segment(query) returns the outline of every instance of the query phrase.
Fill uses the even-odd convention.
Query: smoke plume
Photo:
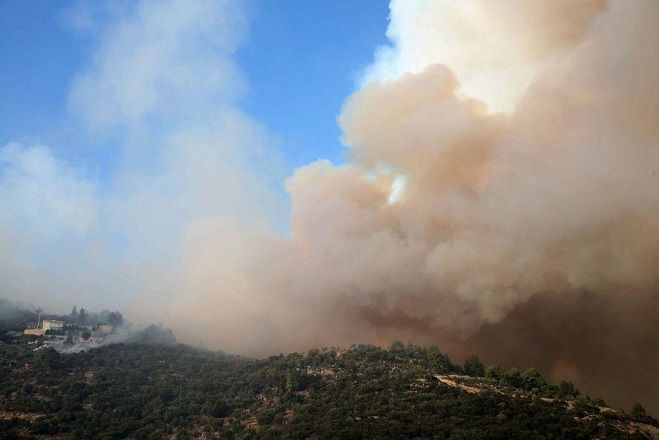
[[[75,284],[91,290],[100,279],[104,289],[131,291],[132,313],[171,326],[179,340],[240,353],[263,355],[322,346],[362,342],[386,345],[396,340],[438,345],[457,359],[477,352],[484,361],[522,368],[532,365],[555,380],[573,380],[585,391],[628,409],[633,398],[659,414],[659,175],[659,58],[654,47],[659,39],[659,3],[655,0],[422,1],[392,0],[389,46],[378,49],[359,90],[347,99],[338,119],[349,151],[347,164],[339,166],[321,160],[298,169],[284,182],[292,204],[287,235],[278,232],[281,196],[270,184],[278,175],[267,131],[241,112],[232,93],[243,80],[230,58],[241,30],[229,27],[218,35],[212,19],[237,13],[224,2],[218,10],[202,2],[188,12],[145,1],[131,19],[107,33],[117,37],[101,45],[93,66],[75,82],[70,100],[93,132],[120,130],[128,161],[109,194],[100,194],[92,179],[57,161],[43,148],[4,147],[0,158],[21,172],[3,179],[0,201],[19,196],[33,176],[65,181],[85,209],[71,213],[66,194],[47,196],[70,235],[34,228],[82,249],[67,267],[88,267],[86,254],[105,269],[74,277]],[[2,246],[21,246],[19,236],[6,226],[0,232]],[[174,26],[172,41],[157,39],[159,22]],[[128,75],[120,61],[127,57],[142,67],[137,77]],[[31,266],[22,272],[44,278],[45,271]],[[111,247],[118,235],[130,244],[118,250]],[[32,214],[0,217],[8,225]],[[47,276],[34,286],[45,290],[53,281]],[[28,166],[40,157],[53,168]],[[146,172],[134,171],[155,159],[156,166]],[[188,55],[188,46],[197,48],[198,57]],[[139,106],[131,103],[137,89]]]
[[[469,2],[393,2],[390,34],[396,46],[379,50],[376,64],[368,70],[366,84],[346,101],[339,119],[350,154],[350,163],[338,167],[321,160],[297,170],[285,183],[292,200],[289,238],[223,220],[193,224],[185,236],[186,293],[171,309],[196,315],[203,330],[180,325],[177,331],[191,338],[201,332],[226,348],[261,353],[359,341],[386,344],[398,339],[439,344],[458,358],[475,351],[491,362],[522,367],[534,365],[553,378],[571,380],[616,404],[628,407],[632,398],[643,401],[656,412],[659,395],[659,223],[659,63],[652,46],[659,35],[659,5],[652,0],[628,2]],[[499,97],[515,97],[508,113],[491,112],[510,105]]]

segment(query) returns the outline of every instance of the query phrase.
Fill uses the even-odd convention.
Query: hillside
[[[51,348],[34,350],[34,346],[19,342],[0,346],[0,432],[3,438],[350,438],[446,438],[454,439],[563,438],[657,438],[659,422],[639,411],[632,417],[601,406],[602,401],[580,396],[571,384],[549,385],[532,368],[522,373],[490,367],[486,372],[474,356],[463,367],[455,366],[440,350],[396,343],[388,350],[366,345],[354,346],[346,350],[331,349],[313,350],[304,355],[295,353],[258,360],[191,348],[183,345],[163,346],[119,343],[80,353],[61,354]]]

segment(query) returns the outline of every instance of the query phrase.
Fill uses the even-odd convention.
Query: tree
[[[70,314],[70,315],[73,319],[77,320],[78,316],[78,313],[76,305],[74,305],[72,310]]]
[[[631,412],[631,416],[634,417],[644,417],[647,415],[646,411],[643,406],[639,403],[635,402],[632,407]]]
[[[477,355],[472,355],[466,359],[464,365],[464,369],[466,374],[470,376],[483,377],[485,374],[485,369],[483,365],[479,359]]]
[[[81,333],[81,335],[82,339],[86,341],[91,337],[91,333],[87,330],[86,330]]]
[[[504,373],[503,379],[505,384],[514,387],[521,387],[522,384],[521,375],[516,368],[512,367]]]
[[[87,318],[87,313],[85,309],[83,308],[81,308],[78,314],[78,323],[80,324],[84,324]]]
[[[572,383],[565,381],[561,381],[559,387],[559,397],[563,398],[570,397],[577,397],[580,393],[575,387]]]
[[[112,312],[109,314],[107,319],[108,323],[114,327],[118,327],[122,325],[123,323],[123,317],[121,313],[117,311],[118,312]]]
[[[434,371],[442,373],[452,373],[455,369],[449,358],[447,354],[443,353],[435,346],[431,346],[428,350],[426,355],[427,361],[428,366]]]
[[[485,376],[492,379],[497,380],[501,380],[504,376],[506,372],[503,368],[496,365],[489,365],[485,372]]]
[[[231,414],[231,408],[226,399],[222,398],[218,398],[215,403],[212,409],[212,415],[215,417],[222,418],[226,417]]]
[[[539,390],[543,389],[547,384],[543,377],[542,377],[538,371],[533,368],[529,368],[521,374],[521,378],[524,385],[524,388],[530,391],[535,388]]]
[[[60,364],[60,355],[55,349],[51,348],[46,348],[42,350],[41,349],[37,357],[37,362],[42,365],[49,369],[55,369],[59,368]]]
[[[605,401],[603,399],[596,397],[591,400],[591,404],[595,406],[602,407],[606,407],[607,405]]]

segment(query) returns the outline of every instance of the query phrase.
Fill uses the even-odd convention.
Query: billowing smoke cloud
[[[395,45],[380,47],[376,54],[377,62],[367,71],[366,80],[396,78],[405,73],[417,73],[436,62],[448,65],[460,77],[463,94],[486,100],[492,110],[510,110],[538,71],[565,55],[578,43],[583,41],[594,17],[606,7],[606,0],[554,1],[521,2],[517,0],[501,0],[490,2],[479,0],[464,2],[452,0],[435,1],[421,0],[392,0],[391,5],[391,24],[386,34]]]
[[[651,412],[659,412],[659,228],[659,61],[653,46],[659,35],[659,5],[655,0],[615,1],[392,1],[389,47],[379,49],[360,90],[347,99],[339,119],[350,154],[348,164],[339,167],[323,160],[298,169],[285,181],[292,203],[289,234],[276,233],[281,198],[269,185],[275,178],[265,130],[238,110],[230,90],[242,80],[230,57],[241,29],[215,35],[216,26],[195,26],[199,18],[240,24],[240,14],[223,3],[185,8],[146,2],[107,34],[91,69],[76,81],[71,100],[93,132],[118,131],[124,140],[128,163],[109,194],[101,194],[93,180],[62,163],[59,171],[41,175],[70,182],[68,195],[48,203],[60,214],[55,219],[82,236],[65,241],[106,256],[92,261],[109,266],[110,276],[92,270],[84,282],[122,278],[107,287],[132,291],[133,313],[171,325],[180,340],[242,353],[263,354],[356,342],[388,344],[396,339],[438,344],[458,359],[474,351],[487,361],[521,368],[532,365],[556,379],[568,379],[617,405],[628,407],[632,398],[642,401]],[[28,161],[16,158],[38,153],[57,164],[47,151],[7,146],[0,157],[29,177]],[[64,208],[74,194],[86,209],[73,215]],[[221,49],[212,57],[188,55],[205,51],[208,40]],[[20,185],[4,178],[2,198]],[[135,78],[119,61],[127,59],[139,67]],[[174,28],[171,40],[161,41],[159,27]],[[198,72],[202,79],[197,90],[184,91]],[[3,227],[0,244],[17,238]],[[118,236],[129,243],[116,249]],[[108,106],[96,109],[96,99]]]
[[[192,272],[186,295],[173,309],[196,314],[203,329],[179,327],[183,334],[214,336],[224,348],[262,352],[298,349],[320,344],[346,344],[357,340],[386,344],[397,338],[439,344],[458,357],[477,351],[488,361],[522,367],[533,364],[556,379],[569,379],[626,407],[632,398],[643,400],[655,411],[659,387],[659,270],[659,62],[651,47],[659,28],[659,6],[655,1],[617,2],[460,2],[393,2],[390,35],[397,46],[380,50],[363,88],[348,99],[339,119],[350,154],[350,163],[339,168],[323,161],[298,169],[286,184],[292,199],[291,236],[284,239],[259,230],[248,233],[227,221],[197,224],[188,231],[185,262]],[[490,109],[511,108],[508,113],[492,113]]]

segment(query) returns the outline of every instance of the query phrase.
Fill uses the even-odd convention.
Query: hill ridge
[[[629,415],[597,406],[602,400],[579,395],[571,384],[549,385],[531,368],[521,373],[492,366],[485,369],[472,356],[463,367],[454,364],[439,349],[395,344],[389,349],[360,344],[347,349],[314,349],[305,354],[295,353],[256,359],[203,350],[183,345],[163,346],[132,343],[111,345],[80,353],[61,354],[51,348],[35,351],[25,344],[0,345],[0,385],[4,398],[0,403],[0,430],[5,438],[113,438],[297,438],[588,438],[659,439],[659,423],[647,414]],[[477,375],[464,374],[475,368]],[[518,380],[521,386],[510,385]]]

